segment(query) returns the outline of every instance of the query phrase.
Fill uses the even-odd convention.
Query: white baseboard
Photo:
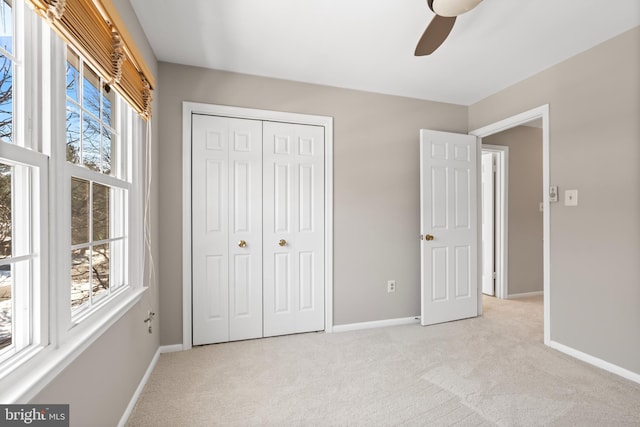
[[[160,346],[157,350],[130,401],[118,424],[118,427],[124,427],[132,413],[139,398],[159,358],[160,354],[180,351],[184,350],[182,344],[178,344],[174,345]]]
[[[182,344],[174,344],[176,345],[172,345],[160,346],[159,351],[161,354],[174,352],[183,351],[184,349]]]
[[[124,427],[132,413],[139,398],[159,358],[161,352],[159,348],[154,355],[145,373],[133,395],[129,403],[118,424],[118,427]]]
[[[414,317],[391,319],[376,321],[364,322],[340,325],[333,325],[333,332],[343,332],[376,328],[395,326],[415,324],[420,324],[420,316],[414,316]]]
[[[513,294],[509,294],[506,299],[514,299],[525,298],[530,297],[543,295],[545,293],[542,291],[538,291],[534,292],[523,293]]]
[[[630,371],[626,369],[580,351],[554,341],[551,341],[547,344],[552,348],[575,358],[592,365],[617,375],[634,382],[640,384],[640,374]]]

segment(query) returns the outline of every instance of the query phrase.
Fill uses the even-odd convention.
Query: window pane
[[[100,118],[100,80],[97,74],[92,69],[85,65],[83,68],[84,69],[83,90],[83,99],[82,101],[83,107],[97,118]]]
[[[113,145],[115,141],[115,136],[107,128],[103,128],[102,149],[102,168],[103,173],[108,174],[112,174],[112,151]]]
[[[83,116],[82,152],[82,163],[88,168],[96,171],[100,171],[100,128],[101,130],[100,123],[85,113]]]
[[[89,261],[90,247],[84,247],[84,248],[72,250],[71,257],[71,305],[72,309],[76,309],[89,301],[90,295],[90,286],[89,275],[90,265]]]
[[[8,165],[0,163],[0,259],[11,257],[12,253],[12,174],[13,168]]]
[[[13,330],[12,332],[13,320],[12,284],[11,269],[11,265],[4,265],[0,267],[0,351],[6,347],[10,346],[12,343]]]
[[[5,56],[0,54],[0,138],[7,142],[13,142],[12,132],[13,128],[13,88],[12,83],[13,65],[11,60]]]
[[[94,246],[92,254],[92,282],[93,300],[94,302],[100,298],[108,294],[109,290],[110,276],[110,252],[109,243]]]
[[[109,232],[109,219],[110,211],[109,213],[110,199],[110,188],[104,185],[93,183],[93,198],[92,202],[93,228],[93,241],[98,241],[107,239],[110,237]]]
[[[67,102],[66,119],[66,140],[67,144],[66,149],[66,160],[76,164],[80,163],[80,120],[79,109],[69,102]]]
[[[12,4],[12,0],[2,0],[0,3],[0,46],[6,51],[11,54],[13,53],[13,16],[11,4]]]
[[[72,245],[75,245],[89,242],[89,192],[90,184],[88,181],[76,178],[72,178],[71,187],[71,221]]]
[[[80,75],[79,70],[80,69],[78,56],[74,52],[67,48],[66,82],[66,93],[68,97],[78,103],[80,102],[79,97],[79,93],[80,89],[79,84]]]

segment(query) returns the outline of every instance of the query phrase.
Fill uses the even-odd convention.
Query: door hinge
[[[497,273],[495,272],[493,272],[492,277],[494,280],[497,278]]]

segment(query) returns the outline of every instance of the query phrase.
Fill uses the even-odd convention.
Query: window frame
[[[0,361],[3,371],[10,371],[21,364],[27,358],[48,343],[49,324],[48,319],[48,287],[44,285],[47,281],[48,259],[48,223],[47,219],[48,197],[47,185],[48,169],[48,160],[47,156],[23,147],[2,141],[0,144],[2,153],[0,159],[2,163],[13,165],[19,165],[30,168],[28,182],[11,184],[14,188],[20,186],[22,191],[27,190],[27,195],[25,202],[29,204],[28,210],[31,218],[27,221],[31,227],[28,233],[31,247],[29,255],[17,256],[18,260],[12,262],[31,261],[29,286],[24,290],[28,295],[31,312],[24,317],[28,317],[28,331],[22,332],[27,334],[30,342],[22,349]],[[0,385],[3,380],[4,372],[0,376]]]
[[[22,9],[23,34],[14,29],[14,49],[21,46],[25,62],[23,67],[24,75],[20,80],[20,103],[14,102],[14,140],[17,134],[27,142],[24,147],[4,142],[0,143],[0,158],[29,165],[35,168],[33,186],[37,193],[32,205],[35,211],[34,238],[40,247],[40,264],[36,278],[38,283],[33,286],[32,321],[32,345],[0,364],[0,403],[27,403],[89,346],[138,303],[147,288],[143,282],[144,266],[130,260],[144,259],[143,198],[143,185],[145,126],[133,108],[121,108],[125,125],[120,131],[122,138],[128,138],[131,150],[127,168],[129,180],[128,185],[129,222],[127,232],[128,246],[129,284],[80,316],[72,317],[70,296],[71,230],[71,188],[70,169],[66,163],[66,45],[35,12],[27,7],[22,0],[13,0],[13,5]],[[104,175],[106,180],[120,186],[122,181],[110,175]]]
[[[117,139],[115,153],[118,160],[112,158],[109,175],[103,171],[102,154],[99,170],[94,170],[84,165],[84,155],[80,155],[80,162],[76,164],[66,159],[66,134],[63,140],[63,150],[58,158],[59,166],[64,169],[63,185],[70,195],[67,200],[71,200],[71,182],[73,178],[89,182],[89,200],[91,200],[95,183],[126,192],[126,197],[117,208],[126,208],[126,213],[121,216],[111,216],[117,210],[110,204],[110,228],[118,228],[122,230],[122,236],[107,238],[99,242],[123,242],[122,250],[125,255],[132,253],[130,234],[131,229],[130,224],[136,212],[132,195],[136,195],[135,180],[130,165],[138,164],[139,154],[135,151],[134,131],[130,133],[130,128],[135,130],[135,114],[119,94],[114,92],[111,108],[111,123],[107,126],[112,137]],[[96,301],[92,300],[93,288],[90,284],[89,301],[74,309],[70,301],[70,317],[64,314],[64,322],[73,326],[80,323],[112,298],[123,292],[130,286],[135,269],[125,258],[121,266],[125,277],[125,283],[113,289],[109,288],[107,294]],[[80,54],[69,46],[65,51],[65,76],[69,49],[80,61],[78,103],[68,99],[65,92],[65,107],[69,102],[79,109],[79,123],[82,128],[85,114],[90,114],[96,118],[84,105],[84,69],[92,67]],[[60,239],[59,253],[70,253],[75,248],[87,247],[91,250],[98,245],[91,231],[92,221],[89,219],[89,235],[86,243],[73,244],[69,232],[68,242]],[[102,104],[102,89],[99,88],[100,106],[99,110],[100,134],[102,138],[103,115]],[[72,214],[70,204],[65,209],[64,216],[70,219]],[[81,130],[80,143],[80,154],[83,151],[83,133]],[[69,255],[67,272],[71,272],[72,259]],[[89,217],[92,218],[93,204],[89,203]],[[110,262],[110,279],[114,270]],[[100,143],[100,153],[102,153],[102,143]],[[73,227],[69,223],[69,231]],[[68,280],[70,286],[72,280]]]
[[[32,39],[37,25],[33,19],[29,19],[25,4],[21,1],[13,0],[11,5],[12,17],[13,43],[11,56],[7,56],[12,63],[12,142],[0,140],[0,162],[14,166],[14,172],[23,169],[12,177],[12,195],[12,239],[18,234],[27,242],[29,247],[25,254],[19,254],[15,258],[15,245],[12,249],[12,260],[8,264],[13,265],[19,262],[29,261],[29,267],[23,273],[28,274],[28,285],[21,290],[19,299],[12,296],[14,305],[16,300],[27,299],[28,313],[12,313],[12,324],[16,319],[23,320],[22,331],[16,333],[13,325],[12,338],[25,342],[24,347],[12,352],[4,352],[0,358],[0,379],[9,370],[20,363],[26,354],[30,353],[48,340],[48,289],[44,285],[48,276],[48,223],[47,219],[48,197],[48,188],[47,179],[49,171],[48,157],[37,150],[37,146],[31,126],[24,126],[34,120],[34,115],[26,106],[30,104],[37,105],[32,88],[31,80],[37,59],[37,55],[32,46],[27,46],[27,38]],[[20,211],[20,220],[16,222],[16,211]]]

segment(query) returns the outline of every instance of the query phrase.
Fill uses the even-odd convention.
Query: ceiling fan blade
[[[415,56],[422,56],[429,55],[435,51],[445,40],[451,31],[456,20],[456,17],[443,17],[436,14],[424,32],[417,45],[415,51]]]

